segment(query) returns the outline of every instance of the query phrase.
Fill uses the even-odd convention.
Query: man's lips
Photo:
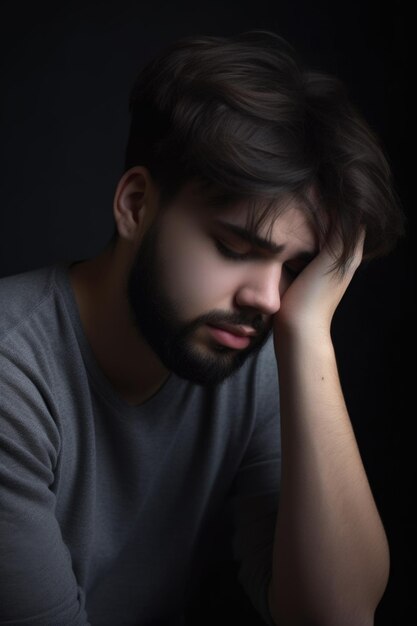
[[[207,326],[211,335],[219,342],[229,347],[236,349],[242,349],[247,347],[251,342],[250,335],[257,334],[254,330],[247,327],[238,327],[224,324],[217,326],[208,324]]]
[[[254,329],[247,326],[240,325],[236,326],[230,324],[224,323],[217,324],[207,324],[213,327],[222,329],[237,336],[248,337],[256,335],[258,333]]]

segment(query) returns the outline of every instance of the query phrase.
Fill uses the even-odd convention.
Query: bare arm
[[[272,580],[269,589],[269,603],[271,614],[278,625],[365,626],[373,625],[374,613],[387,584],[389,569],[389,551],[384,531],[363,466],[341,389],[330,331],[332,316],[362,257],[363,238],[360,240],[354,260],[343,279],[333,273],[325,275],[332,258],[325,248],[297,278],[285,294],[274,327],[275,350],[279,372],[282,440],[282,486],[274,540]]]

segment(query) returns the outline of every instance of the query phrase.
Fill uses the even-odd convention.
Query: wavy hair
[[[255,232],[263,222],[280,214],[290,201],[296,201],[314,225],[320,244],[324,243],[335,228],[344,243],[333,267],[342,272],[354,249],[362,225],[366,228],[363,259],[371,259],[388,253],[405,233],[405,215],[393,183],[391,169],[381,141],[349,98],[347,87],[338,77],[306,68],[291,44],[279,35],[266,30],[252,30],[228,37],[206,36],[187,36],[166,47],[139,72],[130,94],[131,125],[125,155],[125,171],[136,165],[146,166],[157,184],[161,209],[169,204],[187,182],[194,180],[199,184],[206,205],[213,210],[244,200],[248,202],[248,228]]]

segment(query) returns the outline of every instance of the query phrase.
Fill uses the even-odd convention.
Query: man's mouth
[[[224,324],[222,327],[209,324],[207,326],[211,335],[219,342],[229,347],[236,349],[241,349],[245,348],[249,345],[251,340],[249,334],[243,334],[242,327],[233,327],[227,324],[227,329]],[[256,334],[254,330],[251,334]],[[233,329],[233,332],[228,329]]]

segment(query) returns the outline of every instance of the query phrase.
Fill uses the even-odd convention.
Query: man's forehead
[[[208,207],[212,208],[216,212],[224,212],[241,214],[245,215],[251,212],[255,206],[258,213],[262,212],[267,204],[271,204],[276,207],[277,214],[289,207],[294,207],[299,208],[301,212],[306,210],[305,203],[299,195],[294,192],[284,193],[274,198],[265,196],[242,198],[236,191],[236,199],[233,199],[233,192],[227,192],[214,184],[210,184],[199,179],[192,179],[184,184],[181,193],[183,198],[197,207],[203,208]],[[318,209],[320,202],[320,196],[316,185],[311,184],[304,194],[308,201]]]
[[[232,195],[228,196],[223,192],[217,190],[213,191],[207,191],[196,183],[190,184],[185,190],[185,198],[193,207],[216,217],[223,216],[228,216],[236,218],[243,223],[247,223],[248,218],[254,218],[256,223],[258,217],[263,213],[269,204],[272,210],[268,211],[269,223],[289,208],[295,208],[300,209],[300,213],[304,212],[305,208],[302,202],[289,194],[276,199],[263,197],[240,198],[234,199]]]
[[[212,228],[248,242],[258,248],[273,254],[279,254],[288,243],[295,245],[304,251],[306,255],[312,256],[316,254],[318,249],[317,239],[314,230],[308,221],[305,208],[301,202],[292,197],[286,197],[277,202],[277,211],[273,211],[258,225],[258,218],[263,208],[261,202],[259,207],[253,206],[245,199],[227,203],[214,203],[212,199],[207,197],[199,185],[194,183],[188,183],[183,189],[178,209],[184,212],[184,217],[193,221],[197,220],[200,225],[205,228]]]
[[[233,215],[237,217],[245,218],[250,212],[250,201],[243,198],[233,198],[232,192],[226,192],[215,186],[209,186],[200,181],[190,181],[183,186],[181,193],[182,202],[190,208],[208,215],[218,216],[223,215]]]

